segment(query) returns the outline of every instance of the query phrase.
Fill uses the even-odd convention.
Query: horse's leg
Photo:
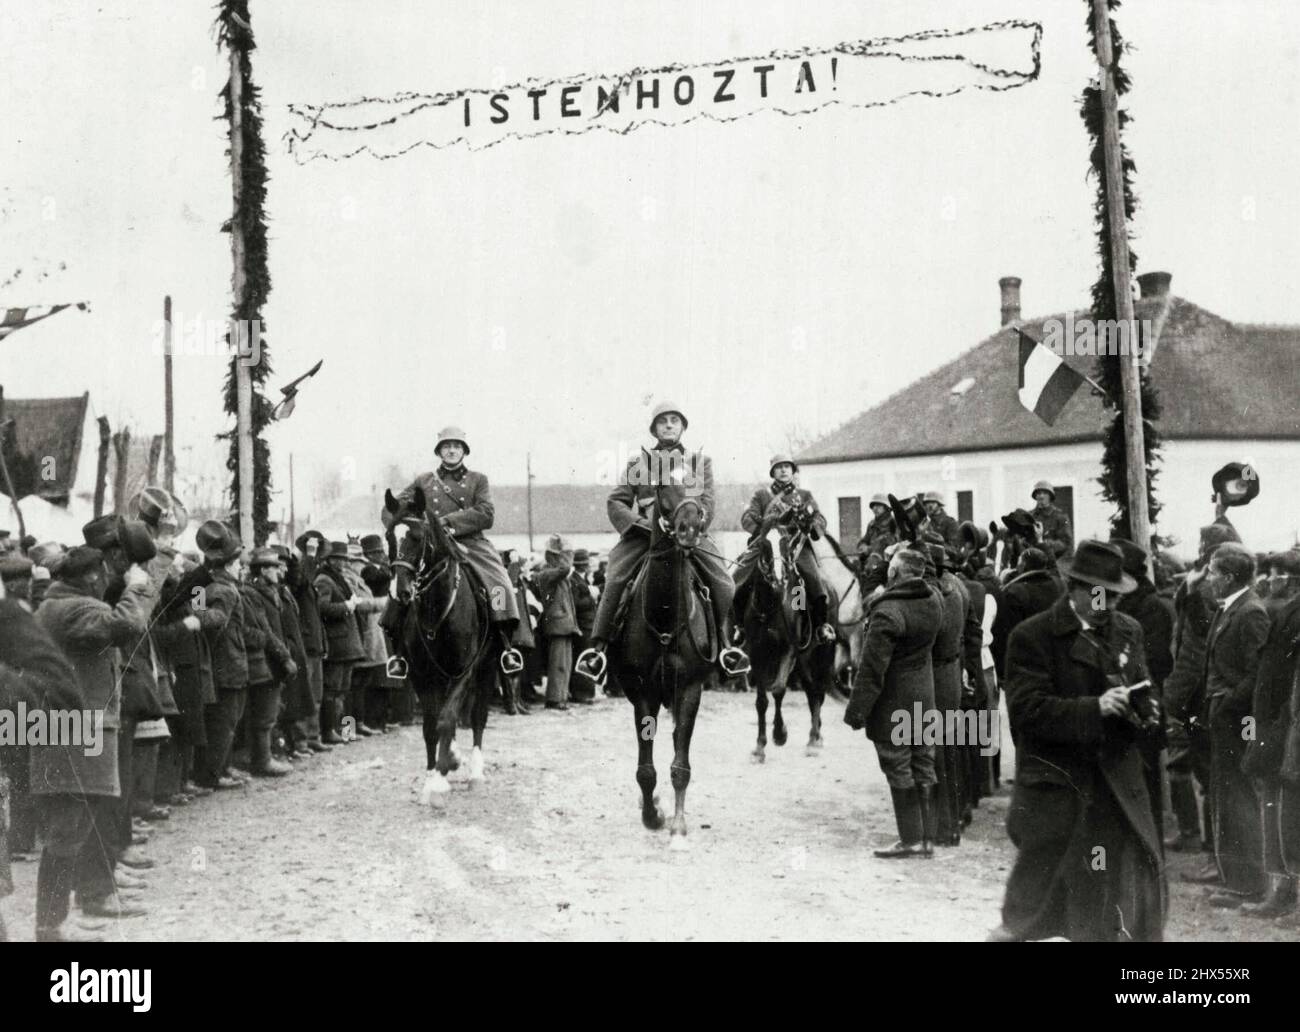
[[[484,732],[488,717],[489,705],[496,684],[499,668],[500,648],[492,648],[481,661],[478,673],[478,690],[471,713],[471,725],[473,737],[473,744],[469,764],[469,780],[471,784],[485,780],[482,745]]]
[[[754,763],[763,763],[765,759],[765,748],[767,741],[766,716],[768,704],[766,684],[756,680],[755,705],[758,721],[758,732],[757,743],[751,755]]]
[[[438,714],[437,728],[439,745],[438,770],[444,775],[460,767],[460,758],[455,746],[455,738],[461,711],[469,684],[477,675],[472,671],[460,677],[449,685],[442,705]]]
[[[786,745],[788,734],[782,712],[782,704],[787,688],[784,677],[779,684],[773,687],[773,699],[775,709],[772,726],[772,740],[777,747]]]
[[[821,732],[821,713],[825,692],[821,681],[814,676],[804,677],[804,687],[810,715],[810,730],[806,753],[811,756],[818,753],[822,747],[823,743]]]
[[[685,814],[685,798],[691,775],[689,752],[695,722],[702,694],[702,685],[698,682],[691,682],[677,691],[674,700],[674,757],[671,767],[671,778],[675,794],[675,811],[670,826],[670,848],[685,849],[687,829]]]
[[[633,700],[635,728],[638,748],[638,764],[635,777],[642,793],[642,818],[644,826],[652,831],[663,828],[664,817],[655,794],[657,778],[653,757],[654,740],[658,731],[659,705],[657,695],[643,680],[634,689],[627,692],[629,698]]]
[[[439,739],[438,726],[438,710],[436,694],[432,689],[420,692],[422,714],[422,731],[425,744],[427,761],[426,778],[420,793],[421,805],[430,805],[441,799],[451,789],[444,773],[437,769]]]

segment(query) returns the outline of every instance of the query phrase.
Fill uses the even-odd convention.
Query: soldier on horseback
[[[761,543],[772,528],[787,523],[791,517],[800,514],[811,518],[812,533],[819,534],[826,529],[826,520],[811,493],[796,486],[793,478],[799,467],[789,455],[778,454],[772,457],[769,467],[772,484],[756,490],[741,518],[741,527],[751,533],[749,545],[738,561],[735,576],[736,589],[734,603],[737,627],[742,624],[751,578],[761,552]],[[828,619],[828,595],[810,539],[806,536],[798,545],[798,553],[789,557],[803,582],[804,598],[810,609],[816,639],[824,644],[835,640],[835,631]]]
[[[679,439],[689,422],[678,406],[667,401],[654,408],[649,432],[657,439],[654,449],[631,460],[607,502],[608,518],[622,537],[609,554],[605,588],[600,601],[592,634],[592,646],[579,658],[576,669],[594,679],[601,674],[607,644],[616,631],[615,622],[623,595],[650,549],[657,486],[671,478],[685,484],[702,508],[702,526],[706,530],[714,514],[714,489],[711,460],[700,451],[689,455]],[[715,543],[703,532],[693,553],[693,565],[709,592],[721,644],[731,641],[731,603],[734,587]],[[728,678],[747,668],[747,658],[741,649],[727,645],[719,650],[718,663]]]
[[[501,667],[508,675],[522,669],[522,656],[512,645],[520,620],[514,588],[498,553],[482,532],[493,527],[494,511],[487,475],[467,469],[463,460],[471,452],[464,431],[451,425],[440,432],[435,451],[441,461],[438,470],[420,474],[397,498],[400,503],[411,503],[417,488],[422,489],[426,503],[426,516],[431,521],[437,520],[452,536],[487,595],[490,620],[500,637],[502,648]],[[386,509],[381,514],[385,527],[389,527],[393,519]],[[400,626],[400,619],[394,619],[392,626]]]

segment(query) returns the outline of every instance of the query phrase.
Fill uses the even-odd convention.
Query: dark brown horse
[[[765,762],[767,741],[766,720],[769,692],[775,705],[771,738],[777,746],[785,745],[788,735],[782,712],[783,697],[789,687],[801,688],[806,695],[810,716],[810,731],[805,753],[814,755],[822,748],[821,712],[827,689],[835,680],[836,642],[820,643],[815,639],[806,591],[793,559],[809,539],[811,520],[792,509],[782,527],[774,527],[766,538],[756,543],[760,551],[741,618],[752,668],[751,672],[758,722],[757,743],[751,755],[756,763]],[[837,613],[837,595],[828,582],[828,614]]]
[[[655,792],[657,774],[653,758],[661,707],[669,707],[673,717],[671,780],[675,793],[675,812],[669,823],[671,848],[686,848],[685,796],[691,775],[689,750],[704,683],[711,674],[718,650],[718,634],[707,599],[690,557],[702,533],[702,509],[697,499],[679,485],[658,486],[648,556],[632,584],[626,618],[607,650],[610,675],[632,704],[638,752],[636,779],[642,793],[642,821],[648,829],[662,829],[665,819]]]
[[[396,636],[423,711],[423,734],[426,747],[427,775],[421,794],[421,803],[436,803],[451,790],[446,775],[460,765],[454,741],[458,723],[469,723],[473,733],[473,746],[469,762],[469,781],[481,781],[484,775],[482,743],[489,705],[496,683],[501,644],[490,628],[490,613],[485,591],[473,576],[462,551],[440,522],[427,520],[423,492],[418,486],[410,503],[401,503],[387,490],[384,504],[391,518],[388,539],[397,597],[406,609]]]

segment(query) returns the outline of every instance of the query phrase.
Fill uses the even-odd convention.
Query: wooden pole
[[[93,508],[93,516],[97,519],[103,515],[104,511],[110,442],[111,437],[109,419],[105,416],[99,416],[97,420],[99,436],[99,442]]]
[[[289,523],[288,544],[296,541],[296,513],[294,491],[294,456],[290,451],[289,460]]]
[[[1106,0],[1093,0],[1096,54],[1100,69],[1103,109],[1103,142],[1106,176],[1106,204],[1110,235],[1111,259],[1117,318],[1132,330],[1134,323],[1128,231],[1124,197],[1122,158],[1119,138],[1118,99],[1111,60],[1112,47],[1109,11]],[[1129,521],[1132,540],[1149,553],[1151,549],[1143,417],[1141,404],[1139,348],[1131,347],[1128,354],[1120,356]]]
[[[527,527],[530,556],[533,551],[533,524],[532,491],[533,476],[531,472],[531,452],[526,454],[526,479]]]
[[[233,303],[236,313],[242,309],[246,287],[246,249],[240,214],[242,199],[242,103],[243,81],[239,50],[232,45],[229,56],[230,64],[229,84],[231,109],[230,156],[234,214],[231,222],[232,274]],[[237,392],[237,443],[238,493],[237,504],[240,539],[249,548],[254,544],[253,498],[254,474],[252,424],[252,391],[251,372],[248,362],[254,352],[247,355],[236,353],[234,357]],[[237,340],[252,342],[251,327],[244,333],[232,325],[232,337]]]
[[[164,440],[164,466],[163,485],[168,492],[174,495],[175,489],[174,414],[173,379],[173,332],[171,299],[169,295],[164,297],[164,331],[165,335],[164,356],[165,425]]]

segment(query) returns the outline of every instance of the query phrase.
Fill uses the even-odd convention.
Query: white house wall
[[[945,498],[948,513],[957,516],[957,491],[971,490],[974,520],[984,526],[1017,507],[1032,508],[1031,488],[1041,478],[1073,489],[1075,537],[1108,537],[1111,507],[1103,502],[1096,481],[1103,453],[1099,441],[1016,450],[1012,449],[802,465],[799,484],[812,491],[826,514],[833,534],[839,531],[839,498],[858,497],[864,526],[871,516],[867,501],[877,492],[901,496],[937,489]],[[1261,495],[1249,506],[1232,510],[1231,517],[1248,546],[1257,550],[1276,550],[1295,544],[1300,527],[1300,481],[1293,473],[1300,461],[1300,442],[1254,441],[1166,441],[1157,491],[1163,507],[1157,531],[1177,538],[1173,553],[1188,558],[1195,553],[1199,527],[1213,519],[1210,478],[1213,471],[1233,459],[1253,461],[1261,476]]]

